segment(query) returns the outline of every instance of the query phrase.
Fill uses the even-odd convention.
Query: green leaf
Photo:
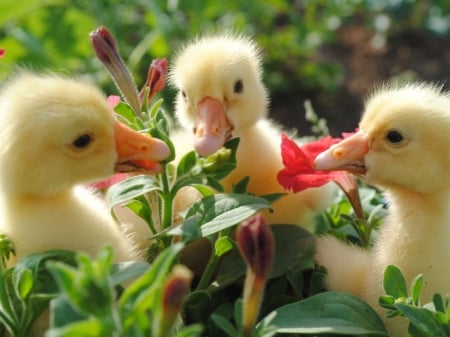
[[[389,265],[385,270],[383,283],[384,289],[386,294],[393,296],[396,298],[404,298],[408,297],[406,281],[402,273],[398,267],[393,265]]]
[[[298,226],[292,225],[277,225],[271,226],[274,237],[275,257],[270,276],[268,276],[272,279],[287,273],[290,270],[302,271],[313,267],[314,263],[312,256],[314,245],[314,238],[311,233]],[[245,275],[247,269],[246,265],[237,249],[233,249],[232,251],[222,257],[220,264],[221,265],[214,283],[214,289],[222,288],[234,283]]]
[[[444,301],[443,297],[439,294],[434,294],[432,303],[433,303],[435,310],[439,312],[446,313],[446,310]],[[450,318],[449,316],[449,320],[450,322]],[[449,313],[450,315],[450,310]]]
[[[395,305],[409,320],[411,324],[419,331],[425,336],[434,337],[449,337],[444,331],[441,325],[433,312],[427,309],[422,308],[418,308],[404,304],[399,303]]]
[[[123,206],[128,208],[129,209],[135,214],[141,218],[147,223],[151,221],[152,211],[147,201],[146,201],[144,196],[140,196],[125,203]]]
[[[191,325],[185,327],[178,332],[174,337],[195,337],[200,336],[203,330],[203,326],[200,324],[189,324]]]
[[[114,111],[120,116],[124,118],[128,123],[125,123],[132,127],[134,126],[136,118],[134,111],[128,104],[121,101],[114,107]]]
[[[413,303],[417,306],[419,305],[421,289],[422,289],[423,281],[423,275],[421,274],[415,277],[411,283],[411,287],[410,288],[411,294],[413,301]]]
[[[71,305],[67,297],[63,296],[59,296],[50,302],[50,306],[51,316],[50,314],[51,322],[51,326],[54,328],[62,327],[71,324],[71,323],[84,320],[88,318],[88,315],[82,314]]]
[[[114,286],[121,284],[132,279],[136,278],[140,276],[149,268],[149,264],[145,262],[134,261],[130,262],[123,262],[117,263],[112,266],[111,273],[111,281]]]
[[[149,294],[149,292],[145,293],[144,290],[151,290],[152,285],[161,286],[161,280],[166,277],[177,255],[183,247],[182,242],[169,247],[162,252],[158,256],[151,266],[147,270],[147,271],[129,286],[122,295],[120,302],[120,306],[122,317],[128,317],[130,313],[134,311],[139,304],[138,297],[142,302]]]
[[[15,288],[17,294],[22,300],[26,300],[30,294],[33,288],[34,284],[34,280],[31,269],[20,269],[18,273],[13,273],[13,276]]]
[[[153,176],[147,175],[140,175],[129,178],[111,186],[106,193],[106,197],[107,201],[111,208],[114,206],[147,193],[155,191],[160,191],[159,183]]]
[[[215,255],[218,257],[220,257],[228,252],[234,248],[233,242],[232,242],[230,238],[226,237],[221,237],[216,241],[214,245],[215,249]]]
[[[232,337],[238,336],[239,334],[236,328],[231,324],[229,320],[217,314],[212,314],[211,317],[212,321],[224,332],[229,336]]]
[[[196,164],[197,162],[197,155],[195,151],[190,151],[183,156],[177,166],[177,172],[176,177],[180,177],[186,174],[190,174],[190,172]]]
[[[260,210],[270,208],[269,202],[263,198],[249,195],[235,194],[217,194],[205,197],[195,203],[187,212],[186,220],[195,215],[200,215],[199,222],[201,225],[201,236],[207,236],[238,224],[253,215]]]
[[[388,335],[381,319],[369,305],[357,297],[343,293],[325,292],[313,296],[301,301],[283,306],[275,310],[258,323],[257,328],[261,325],[274,327],[278,333],[299,334],[328,334],[351,335],[366,335],[387,337]]]
[[[112,337],[112,331],[106,327],[103,322],[97,319],[91,319],[78,322],[59,328],[49,330],[45,335],[47,337]]]

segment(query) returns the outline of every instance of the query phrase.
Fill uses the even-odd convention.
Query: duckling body
[[[30,254],[53,249],[66,249],[85,252],[94,257],[103,245],[108,244],[113,247],[116,261],[134,260],[139,258],[134,242],[114,221],[100,198],[91,190],[83,186],[87,183],[111,176],[116,167],[132,168],[135,160],[159,161],[169,154],[165,144],[138,133],[119,123],[107,106],[105,97],[93,86],[76,80],[54,75],[37,75],[23,72],[6,83],[0,94],[0,154],[0,230],[15,243],[16,257],[11,264]]]
[[[381,228],[373,249],[369,252],[346,245],[330,237],[318,238],[316,261],[328,269],[328,289],[353,293],[363,298],[382,314],[378,302],[379,296],[383,294],[382,283],[385,268],[391,264],[398,266],[403,273],[408,284],[419,274],[423,274],[424,282],[421,294],[421,304],[431,302],[434,293],[448,294],[450,290],[450,270],[447,265],[450,260],[450,247],[448,240],[450,233],[450,179],[448,173],[450,162],[450,93],[440,93],[439,88],[424,83],[399,87],[387,87],[378,92],[369,99],[357,133],[318,156],[316,160],[316,168],[321,169],[347,170],[362,175],[367,182],[383,190],[389,205],[389,213]],[[403,317],[385,320],[390,336],[395,337],[406,336],[407,322]]]
[[[202,37],[184,47],[175,59],[171,72],[171,81],[178,91],[176,102],[176,117],[185,130],[174,134],[177,152],[182,154],[193,147],[200,155],[207,156],[215,152],[228,140],[235,137],[240,138],[237,154],[237,168],[221,181],[227,191],[244,178],[250,176],[248,192],[258,195],[287,192],[277,183],[276,175],[283,167],[281,159],[281,128],[267,118],[268,95],[262,81],[261,57],[258,48],[248,37],[229,34],[219,34]],[[332,195],[332,185],[322,188],[312,189],[296,194],[289,193],[273,204],[274,212],[264,214],[269,223],[290,223],[309,227],[313,213],[327,205]],[[194,138],[190,135],[194,129]]]

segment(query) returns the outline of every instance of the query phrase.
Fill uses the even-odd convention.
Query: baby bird
[[[316,261],[328,269],[327,285],[330,290],[350,292],[363,298],[382,314],[383,310],[378,305],[378,297],[383,294],[382,286],[383,272],[388,265],[393,264],[400,268],[409,284],[416,275],[423,273],[424,281],[421,297],[421,303],[431,302],[434,293],[448,294],[450,290],[450,246],[448,242],[450,235],[450,176],[448,172],[450,165],[450,92],[443,93],[434,85],[420,83],[401,86],[386,86],[371,96],[366,105],[358,132],[318,156],[315,162],[316,168],[322,170],[346,170],[360,175],[369,183],[383,190],[389,205],[389,212],[373,248],[370,252],[344,244],[331,237],[318,238]],[[406,320],[402,318],[386,319],[386,325],[391,337],[406,336]]]
[[[83,185],[112,175],[115,170],[152,169],[157,161],[167,158],[169,151],[165,143],[134,131],[116,120],[100,91],[94,87],[76,80],[53,75],[39,75],[23,72],[5,83],[0,93],[0,177],[0,231],[8,236],[15,244],[17,261],[28,255],[52,249],[64,249],[85,252],[94,257],[101,246],[108,244],[113,247],[116,261],[134,260],[138,258],[133,241],[122,232],[99,197]]]
[[[185,46],[174,59],[170,74],[170,80],[178,91],[175,114],[179,122],[187,131],[175,133],[173,139],[178,153],[183,153],[194,148],[201,156],[207,156],[220,149],[227,140],[236,137],[240,138],[237,154],[237,167],[222,182],[227,192],[244,177],[249,176],[248,191],[256,195],[285,192],[276,179],[277,173],[282,169],[281,148],[281,129],[267,118],[269,101],[267,92],[262,81],[262,71],[260,51],[252,40],[246,36],[223,33],[201,37]],[[269,223],[288,223],[307,226],[314,212],[324,207],[330,201],[332,185],[322,188],[309,190],[296,194],[288,194],[273,204],[274,213],[264,215]],[[193,131],[193,137],[189,135]]]

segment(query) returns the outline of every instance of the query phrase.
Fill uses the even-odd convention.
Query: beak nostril
[[[333,153],[333,155],[336,159],[340,159],[341,158],[345,155],[345,151],[342,150],[342,148],[338,148],[334,149],[332,153]]]

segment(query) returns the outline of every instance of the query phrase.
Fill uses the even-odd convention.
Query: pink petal
[[[108,106],[112,109],[114,109],[116,105],[120,103],[121,99],[120,96],[112,95],[111,95],[107,97],[107,102]]]

